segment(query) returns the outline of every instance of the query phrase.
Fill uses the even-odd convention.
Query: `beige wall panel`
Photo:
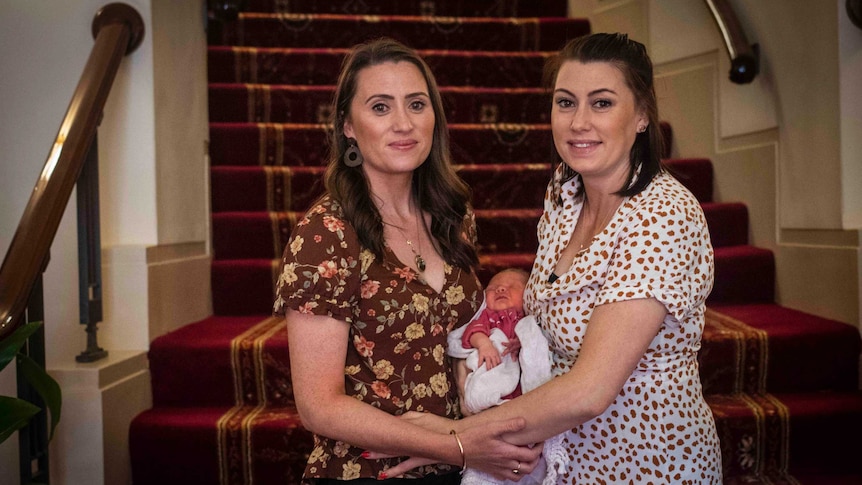
[[[814,9],[810,0],[752,1],[733,0],[733,5],[743,26],[760,45],[763,68],[772,74],[780,129],[781,153],[780,190],[779,195],[781,227],[799,229],[839,229],[842,224],[842,196],[840,148],[839,65],[838,51],[837,2],[819,1]]]
[[[801,244],[782,244],[776,254],[777,276],[777,298],[782,305],[859,326],[858,288],[858,248],[853,246],[816,246]]]
[[[149,325],[149,335],[150,341],[166,333],[179,328],[189,323],[201,320],[212,314],[211,291],[211,255],[207,254],[203,243],[190,243],[148,249]]]
[[[673,132],[672,157],[711,157],[715,150],[714,134],[715,130],[714,110],[715,100],[716,69],[715,54],[663,66],[656,66],[656,91],[659,107],[659,115],[662,120],[670,122]]]
[[[631,38],[645,44],[649,50],[650,46],[649,30],[647,23],[647,2],[643,0],[634,0],[618,2],[598,1],[596,9],[590,17],[592,32],[620,32],[628,34]]]
[[[741,201],[746,204],[749,215],[749,243],[756,246],[776,250],[776,189],[777,145],[764,140],[761,144],[755,144],[717,153],[713,157],[715,182],[714,187],[716,200],[727,202]]]
[[[840,89],[841,125],[841,148],[843,195],[843,227],[849,229],[862,229],[862,31],[850,22],[843,0],[838,0],[840,16],[839,21]]]
[[[655,64],[660,64],[696,56],[716,50],[722,43],[721,35],[704,1],[678,0],[652,0],[649,4],[649,30],[652,36],[650,56]]]
[[[176,2],[172,0],[154,0],[152,6],[153,24],[160,26],[147,34],[152,36],[153,62],[155,151],[158,227],[158,244],[162,245],[207,240],[209,235],[208,171],[206,156],[206,142],[209,136],[208,127],[207,83],[206,61],[207,57],[202,0]]]
[[[776,246],[776,185],[777,145],[775,131],[715,143],[715,90],[718,65],[716,58],[719,54],[714,54],[661,67],[657,79],[657,91],[660,115],[662,119],[670,122],[674,132],[674,144],[672,152],[673,157],[707,157],[713,161],[714,173],[714,196],[716,201],[727,202],[744,202],[748,208],[750,221],[749,240],[752,244],[772,249]]]

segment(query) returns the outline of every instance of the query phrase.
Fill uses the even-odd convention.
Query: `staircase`
[[[543,61],[567,39],[590,31],[586,20],[565,18],[566,0],[527,1],[477,0],[469,1],[249,0],[240,18],[210,32],[209,85],[213,249],[212,280],[214,316],[155,339],[149,353],[154,406],[134,419],[130,433],[134,485],[211,484],[299,484],[312,437],[301,425],[293,405],[284,322],[269,317],[281,252],[296,220],[322,190],[328,108],[340,62],[349,46],[370,37],[386,34],[420,50],[437,77],[448,111],[453,157],[461,175],[473,188],[479,235],[483,281],[502,266],[531,266],[536,245],[535,227],[541,212],[543,193],[550,175],[549,101],[539,88]],[[862,393],[857,389],[860,337],[854,327],[776,305],[773,253],[748,244],[748,214],[744,204],[714,200],[711,160],[694,158],[668,160],[668,165],[704,206],[716,255],[716,281],[710,298],[700,362],[705,393],[715,415],[722,445],[725,483],[862,484]],[[663,126],[670,140],[673,127]]]

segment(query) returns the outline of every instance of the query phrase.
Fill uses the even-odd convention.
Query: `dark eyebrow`
[[[387,100],[394,100],[394,97],[390,95],[384,94],[373,94],[367,98],[365,102],[366,104],[376,98],[381,98]]]
[[[587,95],[591,97],[603,93],[608,93],[616,95],[618,94],[614,90],[607,88],[602,88],[591,91]],[[562,92],[571,97],[575,97],[575,95],[566,89],[559,88],[554,91],[555,93]]]
[[[376,98],[380,98],[386,100],[394,100],[395,98],[394,96],[386,94],[375,94],[368,97],[365,103],[366,104]],[[424,92],[414,92],[416,93],[411,93],[405,96],[405,99],[410,99],[419,97],[430,98],[428,94]]]

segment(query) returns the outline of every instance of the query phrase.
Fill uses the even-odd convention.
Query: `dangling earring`
[[[348,138],[347,141],[349,146],[348,147],[344,154],[344,158],[343,159],[346,166],[351,167],[356,167],[362,164],[364,160],[362,155],[354,138]]]

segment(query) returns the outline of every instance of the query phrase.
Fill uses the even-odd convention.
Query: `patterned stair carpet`
[[[294,223],[321,190],[328,107],[339,65],[348,47],[367,38],[388,34],[420,50],[437,76],[446,103],[454,159],[460,174],[472,186],[479,231],[483,281],[499,267],[532,265],[543,192],[550,175],[551,144],[547,97],[539,88],[543,61],[570,37],[590,32],[586,20],[565,18],[566,1],[493,0],[410,2],[399,0],[249,0],[238,20],[210,26],[209,79],[213,251],[212,278],[214,316],[155,339],[149,354],[154,406],[134,419],[130,433],[134,485],[209,484],[298,484],[311,444],[311,435],[302,426],[294,408],[284,323],[269,316],[279,258]],[[854,327],[776,305],[773,252],[749,245],[748,211],[743,203],[713,200],[712,161],[701,158],[667,159],[670,170],[695,194],[705,210],[716,254],[716,282],[711,296],[700,359],[704,389],[716,418],[722,445],[725,483],[817,484],[836,485],[862,482],[862,462],[858,456],[862,434],[862,394],[858,390],[859,334]],[[672,141],[672,126],[663,125],[666,140]]]

